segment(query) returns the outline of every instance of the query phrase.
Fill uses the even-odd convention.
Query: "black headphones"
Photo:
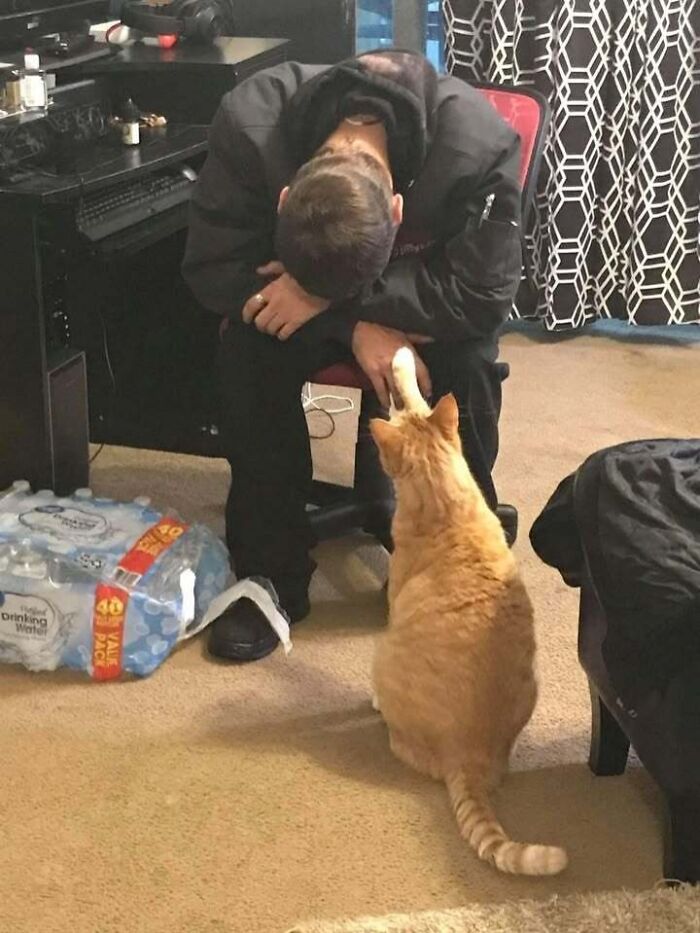
[[[233,0],[176,0],[166,5],[156,6],[148,3],[129,0],[112,0],[110,5],[112,14],[125,25],[138,30],[148,35],[175,35],[189,40],[194,43],[208,44],[221,35],[235,35],[235,27],[233,11]]]

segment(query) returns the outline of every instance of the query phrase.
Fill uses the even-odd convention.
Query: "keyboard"
[[[197,175],[187,167],[176,168],[157,172],[84,196],[76,214],[77,229],[90,241],[97,242],[175,207],[188,201]]]

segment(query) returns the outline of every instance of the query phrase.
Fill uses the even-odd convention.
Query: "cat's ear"
[[[452,440],[458,435],[459,413],[457,403],[453,394],[449,393],[441,398],[427,420],[448,440]]]
[[[380,451],[387,472],[393,473],[399,468],[401,461],[403,442],[402,434],[399,428],[390,422],[382,419],[371,419],[370,424],[370,431]]]
[[[378,418],[370,420],[370,430],[373,437],[378,446],[382,449],[389,449],[398,447],[401,443],[401,432],[396,426],[389,421]]]

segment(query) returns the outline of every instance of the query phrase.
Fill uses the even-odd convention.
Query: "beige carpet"
[[[586,684],[575,659],[577,595],[534,558],[524,532],[517,547],[537,609],[540,650],[541,701],[513,762],[516,773],[503,789],[497,808],[515,836],[564,844],[572,861],[566,875],[546,882],[504,877],[477,861],[457,835],[442,789],[407,771],[390,756],[381,722],[369,705],[368,671],[373,638],[384,621],[383,556],[371,542],[346,540],[321,548],[313,617],[295,631],[295,650],[243,668],[208,660],[202,638],[188,645],[149,680],[101,687],[65,671],[40,676],[9,667],[0,670],[0,933],[277,933],[298,922],[451,908],[576,892],[649,887],[661,876],[661,812],[657,792],[637,768],[619,779],[594,779],[587,770],[588,712]],[[591,335],[544,344],[515,333],[504,340],[503,355],[513,366],[507,389],[498,475],[501,497],[519,505],[525,533],[557,481],[592,450],[626,438],[697,433],[700,372],[697,347],[622,343]],[[222,463],[113,448],[96,460],[93,485],[100,493],[123,497],[146,493],[220,529],[227,474]]]

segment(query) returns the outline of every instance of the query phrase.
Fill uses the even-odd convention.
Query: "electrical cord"
[[[119,29],[123,27],[123,23],[120,21],[112,24],[106,31],[104,40],[106,45],[111,46],[119,46],[119,43],[112,42],[111,38],[113,33]]]
[[[302,400],[305,411],[316,409],[324,411],[329,414],[332,415],[353,411],[355,406],[353,400],[349,397],[330,394],[323,394],[315,396],[311,395],[311,383],[307,382],[302,389]],[[336,401],[343,403],[342,407],[335,409],[320,408],[318,403],[325,400]]]
[[[98,306],[97,313],[101,324],[103,340],[103,354],[110,380],[112,392],[112,401],[117,394],[117,385],[110,354],[108,333],[105,319],[101,309]],[[103,441],[89,460],[90,466],[102,452],[105,446]]]
[[[336,424],[334,416],[340,414],[354,410],[355,405],[352,398],[330,394],[312,395],[311,390],[311,384],[307,382],[302,389],[302,403],[309,429],[309,435],[312,440],[322,440],[330,438],[336,432]],[[323,413],[328,419],[330,423],[330,430],[323,434],[312,434],[309,416],[318,412]],[[322,407],[319,403],[328,401],[342,403],[340,407],[332,409]]]
[[[112,366],[106,322],[102,311],[98,306],[97,311],[101,324],[103,339],[103,347],[104,357],[109,375],[111,384],[113,398],[117,394],[117,386],[114,371]]]
[[[306,411],[307,426],[309,430],[309,436],[311,440],[324,440],[329,438],[336,432],[336,424],[332,414],[324,409],[317,408],[315,409],[311,409]],[[327,433],[321,434],[316,434],[312,432],[311,421],[311,415],[320,414],[325,415],[329,422],[330,429]]]

